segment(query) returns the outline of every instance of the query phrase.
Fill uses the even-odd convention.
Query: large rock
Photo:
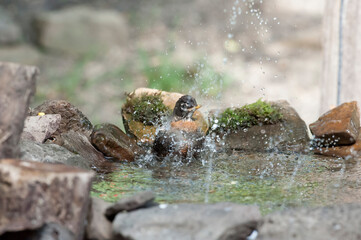
[[[357,138],[359,134],[360,122],[360,115],[359,108],[356,101],[345,103],[329,111],[324,114],[315,122],[310,125],[310,129],[312,133],[315,137],[319,141],[321,145],[331,146],[344,145],[349,145],[355,143]]]
[[[111,10],[104,10],[78,6],[52,12],[44,12],[35,17],[35,23],[38,33],[38,43],[43,47],[50,50],[61,52],[72,55],[84,55],[92,53],[97,53],[109,50],[113,47],[119,47],[125,44],[128,37],[128,29],[126,20],[119,12]]]
[[[262,240],[298,240],[309,239],[318,240],[361,239],[361,204],[348,204],[337,206],[325,207],[313,209],[297,209],[284,212],[278,212],[265,217],[263,223],[259,229],[259,235],[257,239]]]
[[[145,207],[154,205],[154,201],[155,197],[154,193],[147,191],[146,192],[142,192],[130,197],[121,199],[116,203],[113,204],[107,208],[105,212],[105,216],[110,220],[113,221],[113,220],[118,213],[124,211],[130,211]]]
[[[270,125],[258,125],[232,132],[220,134],[219,135],[223,140],[224,145],[221,146],[228,149],[234,149],[248,151],[270,151],[293,152],[309,152],[309,141],[310,141],[306,124],[299,116],[297,112],[291,107],[287,101],[278,101],[276,102],[270,102],[271,106],[279,110],[283,117],[281,122]],[[214,112],[216,116],[220,113]]]
[[[31,110],[29,114],[31,116],[36,116],[40,113],[51,114],[61,114],[61,119],[59,128],[52,134],[52,138],[56,138],[63,133],[70,131],[73,131],[82,133],[89,138],[93,127],[91,123],[87,117],[77,108],[73,105],[67,101],[63,100],[48,100]]]
[[[167,239],[178,240],[192,239],[203,240],[216,240],[246,239],[256,227],[257,222],[260,218],[260,212],[256,206],[246,206],[230,203],[219,203],[215,204],[180,204],[155,207],[124,213],[119,213],[116,217],[113,223],[113,229],[114,233],[118,239],[149,240]]]
[[[134,139],[131,138],[127,135],[120,129],[116,126],[112,124],[107,123],[105,124],[100,124],[95,126],[91,135],[91,142],[95,148],[102,152],[105,156],[110,157],[117,160],[124,161],[134,161],[136,157],[146,152],[142,148],[138,146]]]
[[[141,122],[133,120],[131,113],[127,112],[123,104],[122,110],[122,114],[124,126],[127,134],[134,136],[139,142],[145,143],[152,144],[155,138],[157,126],[149,126],[145,125]],[[140,98],[143,95],[155,95],[160,94],[160,95],[165,106],[166,106],[173,110],[178,99],[183,96],[183,94],[172,92],[161,91],[156,89],[142,88],[138,88],[128,95],[129,100],[136,98]],[[200,129],[205,133],[208,129],[208,124],[202,113],[200,111],[196,111],[193,116],[193,118],[196,122]]]
[[[112,225],[110,221],[105,217],[105,211],[111,204],[101,199],[92,197],[88,215],[87,220],[87,225],[86,230],[85,239],[108,240],[112,239]]]
[[[30,99],[35,92],[35,84],[38,73],[37,67],[23,66],[17,64],[0,62],[0,158],[19,158],[19,147],[18,145],[23,128],[29,105]]]
[[[80,155],[71,152],[65,148],[55,144],[42,144],[31,141],[20,141],[20,153],[21,151],[20,157],[22,160],[26,160],[45,163],[65,164],[65,165],[77,167],[88,170],[91,170],[91,161],[85,158]]]
[[[90,188],[93,175],[91,172],[69,167],[64,165],[58,165],[24,161],[9,159],[0,160],[0,235],[6,232],[10,232],[37,229],[48,223],[56,223],[62,225],[75,235],[75,239],[82,239],[84,228],[85,219],[88,211],[89,195]]]
[[[39,116],[30,116],[25,119],[24,127],[23,132],[21,136],[21,139],[26,140],[31,140],[40,143],[42,143],[47,139],[59,128],[61,119],[61,115],[59,114],[47,114],[49,115]]]
[[[18,43],[21,39],[22,38],[21,34],[21,30],[19,26],[15,23],[9,14],[1,7],[0,8],[0,45],[4,44],[5,45]]]

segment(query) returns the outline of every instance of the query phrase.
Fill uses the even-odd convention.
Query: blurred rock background
[[[262,0],[233,0],[227,1],[211,0],[52,0],[0,0],[0,61],[9,61],[39,66],[42,74],[37,84],[37,93],[32,105],[35,106],[47,99],[65,99],[77,106],[88,116],[93,123],[108,122],[121,125],[120,108],[125,99],[125,92],[129,92],[139,87],[148,87],[194,95],[203,106],[203,112],[216,107],[235,106],[253,102],[260,98],[268,100],[287,99],[307,123],[316,120],[319,114],[320,88],[322,65],[322,18],[325,0],[312,1]]]

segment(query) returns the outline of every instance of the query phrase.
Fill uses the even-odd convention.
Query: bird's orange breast
[[[171,128],[177,130],[179,130],[187,132],[195,132],[197,131],[199,127],[196,122],[192,121],[187,121],[179,120],[181,121],[172,122],[171,124]]]

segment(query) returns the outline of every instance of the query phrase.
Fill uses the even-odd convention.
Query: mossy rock
[[[161,91],[156,89],[142,88],[138,88],[128,95],[126,103],[122,107],[122,114],[124,126],[127,133],[135,138],[139,142],[152,144],[155,137],[156,130],[162,123],[159,119],[170,117],[177,101],[183,94],[172,92]],[[196,111],[193,116],[194,119],[197,123],[202,131],[206,133],[208,129],[208,124],[202,113],[200,111]],[[141,100],[149,102],[147,104],[143,104]],[[144,106],[144,111],[140,108]],[[133,104],[137,104],[136,108]],[[135,109],[138,112],[134,112]],[[161,103],[158,101],[161,100]]]

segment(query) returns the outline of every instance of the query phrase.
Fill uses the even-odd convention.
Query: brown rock
[[[139,122],[133,120],[131,114],[127,113],[123,106],[122,110],[122,114],[124,126],[127,133],[136,137],[137,141],[144,142],[152,144],[155,138],[156,130],[158,126],[146,126]],[[129,99],[138,98],[145,94],[149,95],[153,95],[160,94],[164,104],[173,110],[178,99],[183,96],[183,94],[172,92],[161,91],[156,89],[142,88],[138,88],[129,95]],[[193,118],[199,127],[202,131],[202,132],[206,133],[208,129],[208,124],[202,113],[200,111],[196,111],[193,116]]]
[[[64,100],[48,100],[42,104],[32,109],[29,115],[32,116],[37,116],[40,111],[46,114],[60,114],[61,116],[60,126],[56,132],[51,136],[56,137],[63,133],[71,130],[77,132],[81,132],[85,134],[89,138],[93,126],[87,117],[77,108],[70,103]]]
[[[86,235],[86,239],[108,240],[112,239],[112,225],[110,221],[104,215],[105,211],[111,204],[101,199],[92,197],[88,215],[87,220]]]
[[[338,146],[322,147],[316,147],[314,150],[315,153],[327,156],[337,157],[348,158],[352,158],[361,156],[361,130],[355,143],[351,145]]]
[[[18,145],[23,128],[29,105],[30,99],[35,92],[35,85],[38,74],[38,70],[36,67],[22,66],[17,64],[0,62],[0,158],[19,158],[19,147]]]
[[[82,239],[84,228],[84,224],[88,209],[90,187],[93,175],[91,172],[69,167],[64,165],[57,165],[15,160],[13,159],[5,159],[0,161],[0,234],[8,232],[37,229],[47,223],[54,223],[61,224],[76,236],[76,239]]]
[[[21,135],[22,140],[29,140],[34,141],[40,143],[42,143],[47,139],[58,129],[60,125],[61,117],[59,114],[46,114],[48,115],[40,116],[30,116],[25,119],[25,122],[23,131],[22,136]]]
[[[358,106],[356,101],[345,103],[329,111],[324,114],[315,122],[310,125],[310,129],[312,133],[316,138],[321,140],[322,145],[328,146],[343,145],[347,145],[355,143],[357,138],[359,134],[360,122],[360,114]]]
[[[278,108],[283,116],[283,120],[278,123],[270,125],[254,126],[236,131],[218,135],[223,139],[224,145],[221,146],[227,149],[232,149],[248,151],[271,151],[294,152],[309,152],[309,139],[307,127],[304,121],[299,116],[297,112],[291,107],[287,101],[278,101],[276,102],[269,102],[273,107]]]
[[[95,148],[102,152],[105,156],[109,157],[114,158],[121,161],[134,161],[136,156],[146,153],[143,149],[137,145],[137,143],[116,126],[112,124],[107,123],[105,124],[100,124],[95,126],[91,135],[91,142]]]

